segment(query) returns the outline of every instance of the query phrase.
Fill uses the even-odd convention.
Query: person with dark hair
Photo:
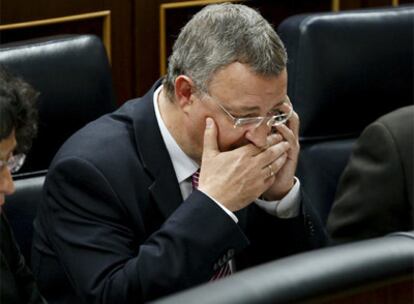
[[[414,182],[413,178],[414,170],[414,106],[407,106],[394,111],[381,117],[367,127],[357,141],[350,159],[341,177],[335,199],[327,223],[327,228],[332,244],[336,244],[360,240],[382,236],[393,232],[414,230]]]
[[[5,201],[5,196],[14,193],[14,186],[11,174],[17,172],[23,164],[25,159],[25,155],[30,149],[33,137],[36,135],[37,127],[37,118],[36,101],[38,93],[28,84],[24,81],[11,75],[0,67],[0,303],[46,303],[40,294],[31,272],[25,262],[25,260],[19,249],[5,215],[1,208]]]
[[[320,223],[311,206],[301,198],[300,183],[295,177],[299,146],[298,139],[299,119],[287,95],[286,52],[282,42],[271,25],[256,11],[246,6],[228,3],[207,6],[195,15],[183,28],[174,45],[166,77],[156,82],[146,96],[128,102],[115,112],[90,123],[70,138],[55,156],[45,181],[44,199],[40,205],[35,225],[33,265],[44,272],[36,278],[46,298],[53,303],[140,303],[219,278],[241,269],[311,248],[321,242]]]

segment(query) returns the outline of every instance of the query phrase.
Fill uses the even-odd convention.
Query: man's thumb
[[[212,118],[208,117],[206,120],[206,126],[204,134],[204,142],[203,153],[206,153],[217,152],[213,154],[215,154],[219,151],[217,141],[217,129],[214,121]]]

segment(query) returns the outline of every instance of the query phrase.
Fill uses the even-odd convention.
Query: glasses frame
[[[19,153],[21,154],[13,155],[7,160],[5,161],[0,160],[0,172],[4,170],[7,167],[11,174],[16,173],[20,170],[24,163],[26,158],[26,155],[23,153]]]
[[[268,127],[272,128],[280,125],[285,123],[289,120],[293,113],[293,107],[290,106],[290,111],[287,113],[276,115],[261,116],[253,117],[236,117],[231,114],[216,98],[207,93],[205,94],[212,99],[228,117],[232,120],[234,128],[242,127],[252,125],[257,129],[265,120]]]

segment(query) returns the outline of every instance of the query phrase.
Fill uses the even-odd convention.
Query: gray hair
[[[169,98],[174,101],[174,87],[175,79],[180,75],[186,75],[194,81],[197,89],[203,92],[208,92],[208,86],[214,74],[220,69],[234,62],[246,63],[257,75],[270,76],[277,76],[286,68],[287,56],[285,47],[273,28],[257,11],[244,5],[225,3],[206,6],[196,14],[192,18],[183,28],[174,44],[172,53],[169,59],[168,71],[163,83]]]

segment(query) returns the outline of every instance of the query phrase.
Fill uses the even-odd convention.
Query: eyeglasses
[[[7,166],[8,170],[12,173],[15,173],[20,170],[20,169],[23,165],[26,157],[26,155],[22,153],[20,154],[14,155],[10,157],[7,161],[1,161],[0,159],[0,172],[4,170]]]
[[[259,127],[265,120],[268,127],[275,127],[282,124],[286,123],[291,117],[294,109],[290,106],[288,112],[281,110],[281,105],[278,110],[271,111],[273,112],[268,114],[271,114],[266,116],[248,117],[236,117],[231,114],[222,104],[211,95],[207,94],[221,109],[221,110],[227,114],[229,118],[233,121],[233,126],[234,128],[254,125],[254,129],[255,128]]]

